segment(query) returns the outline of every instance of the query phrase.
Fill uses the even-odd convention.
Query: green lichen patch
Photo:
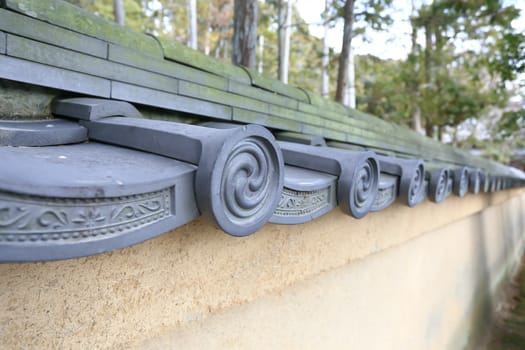
[[[352,126],[347,124],[325,119],[324,122],[324,127],[329,129],[341,131],[346,132],[353,132],[356,134],[360,134],[362,133],[362,129],[352,127]]]
[[[270,105],[269,111],[271,115],[282,118],[299,121],[313,125],[321,126],[323,122],[322,118],[320,116],[304,114],[299,112],[299,111],[286,108],[271,104]]]
[[[6,52],[6,34],[0,31],[0,54],[5,54]]]
[[[60,94],[60,91],[51,89],[42,88],[37,86],[24,84],[16,82],[0,79],[0,119],[5,120],[25,120],[48,119],[52,118],[50,106],[52,100]]]
[[[298,101],[294,99],[272,92],[253,86],[247,86],[230,80],[229,85],[228,91],[239,95],[248,97],[273,104],[291,109],[298,109]]]
[[[111,62],[107,60],[60,48],[13,35],[9,35],[7,51],[10,56],[16,57],[61,68],[65,68],[74,71],[84,73],[103,78],[126,82],[170,92],[177,92],[177,80],[166,76]]]
[[[169,110],[165,109],[146,106],[140,106],[140,112],[144,119],[150,119],[168,121],[187,124],[196,124],[202,121],[203,119],[196,115]]]
[[[212,87],[224,90],[228,89],[228,81],[226,78],[184,65],[174,62],[150,57],[134,50],[116,45],[110,44],[109,49],[109,60],[112,61],[129,65],[134,67],[152,72],[158,73],[179,79],[190,81],[206,86]]]
[[[113,22],[92,14],[66,2],[54,0],[4,0],[4,7],[31,17],[68,29],[100,39],[134,49],[155,57],[162,57],[162,50],[155,39],[145,34],[134,32]]]
[[[317,106],[321,106],[325,104],[327,102],[326,99],[321,96],[322,95],[317,94],[305,89],[302,89],[304,93],[308,96],[308,102],[313,105]]]
[[[163,49],[165,58],[177,62],[228,78],[244,84],[250,84],[250,79],[247,73],[240,67],[222,62],[204,54],[171,40],[159,38],[158,40]]]
[[[306,93],[302,89],[285,84],[278,80],[273,79],[258,73],[252,69],[244,68],[250,76],[251,82],[252,85],[286,96],[293,98],[299,101],[305,102],[309,102],[309,99]]]
[[[327,139],[335,140],[339,141],[343,141],[347,139],[347,135],[346,133],[334,130],[327,129],[323,129],[321,136],[322,136]]]
[[[324,113],[321,113],[321,110],[317,106],[307,103],[299,102],[298,106],[298,110],[301,112],[303,112],[315,115],[322,115],[324,118]]]
[[[360,119],[356,119],[350,116],[326,110],[323,110],[319,107],[312,105],[301,103],[298,108],[306,115],[311,115],[322,116],[323,120],[323,127],[332,131],[348,133],[350,138],[353,142],[359,141],[361,143],[369,142],[374,145],[384,147],[387,145],[396,145],[396,149],[403,149],[410,148],[411,144],[406,138],[406,134],[411,132],[409,130],[402,128],[398,131],[394,133],[391,124],[375,123],[374,119],[369,120],[374,123],[368,123]]]
[[[227,92],[221,90],[203,86],[189,82],[181,81],[179,85],[179,94],[205,100],[242,108],[262,113],[268,113],[268,104],[263,102]]]
[[[349,108],[339,103],[327,98],[324,98],[318,94],[312,92],[305,89],[302,89],[305,94],[307,95],[309,100],[312,105],[319,107],[323,110],[341,114],[346,116]]]
[[[107,53],[107,43],[101,40],[97,39],[69,30],[65,29],[22,15],[17,14],[11,11],[0,9],[0,29],[12,34],[27,37],[32,39],[72,50],[81,52],[106,59]]]
[[[247,110],[240,108],[233,108],[233,120],[245,123],[249,123],[261,125],[274,129],[299,132],[303,132],[303,124],[299,122],[271,116],[266,114]]]
[[[214,118],[230,120],[232,115],[231,106],[174,94],[157,90],[119,82],[112,82],[111,97],[115,99],[137,103],[153,107],[158,107],[174,111],[183,112],[208,117],[213,116]]]

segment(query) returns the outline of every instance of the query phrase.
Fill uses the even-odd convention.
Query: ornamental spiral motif
[[[462,197],[467,193],[468,189],[469,182],[468,181],[468,170],[464,169],[462,169],[460,173],[459,171],[458,173],[460,177],[459,182],[459,187],[458,194],[461,198]]]
[[[474,194],[475,194],[479,193],[481,186],[481,175],[479,170],[474,170],[471,175],[470,178],[469,184],[471,188],[471,192]]]
[[[447,189],[449,177],[448,172],[447,170],[443,170],[439,172],[439,177],[437,181],[434,195],[435,199],[435,202],[438,203],[444,200],[447,194]]]
[[[419,164],[416,170],[413,175],[409,185],[408,202],[409,206],[413,206],[417,203],[424,188],[424,168],[423,164]]]
[[[355,172],[353,184],[350,195],[350,208],[353,216],[360,218],[366,215],[370,210],[375,200],[378,190],[379,172],[377,162],[374,158],[369,157],[359,164]]]
[[[230,221],[240,225],[258,220],[267,215],[268,211],[273,212],[274,208],[267,208],[271,204],[273,195],[272,186],[279,181],[278,176],[278,166],[274,161],[270,149],[264,140],[256,137],[249,137],[236,144],[232,150],[225,164],[220,187],[221,187],[222,199],[226,215]]]
[[[272,217],[273,213],[279,202],[284,180],[284,165],[281,151],[271,133],[262,127],[254,125],[248,125],[238,128],[216,130],[214,135],[208,139],[203,141],[204,146],[196,175],[195,186],[198,207],[202,214],[210,219],[215,223],[225,232],[234,236],[244,236],[257,232]]]
[[[490,184],[489,175],[487,172],[482,171],[480,174],[480,191],[487,192],[489,191]]]

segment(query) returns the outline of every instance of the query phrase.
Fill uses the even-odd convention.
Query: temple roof
[[[467,192],[494,191],[524,185],[525,174],[514,169],[432,140],[405,128],[325,99],[316,94],[261,75],[251,70],[219,61],[177,43],[131,31],[60,0],[2,0],[0,4],[0,79],[45,88],[55,99],[45,120],[0,121],[0,153],[3,165],[0,169],[0,261],[30,261],[61,259],[93,254],[127,246],[166,232],[203,215],[233,236],[243,236],[254,233],[266,223],[299,224],[313,220],[338,206],[343,212],[356,218],[385,209],[396,200],[411,207],[426,199],[441,203],[450,195],[465,196]],[[149,106],[165,112],[165,116],[154,119],[146,118]],[[180,113],[181,118],[170,118],[173,112]]]

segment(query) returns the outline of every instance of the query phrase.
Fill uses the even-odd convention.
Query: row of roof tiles
[[[505,168],[462,151],[436,142],[404,128],[322,98],[318,95],[300,88],[290,86],[247,69],[222,62],[174,42],[131,31],[60,0],[4,0],[0,13],[0,58],[1,62],[0,77],[86,95],[123,100],[207,117],[244,123],[254,123],[273,129],[320,136],[325,138],[336,147],[340,144],[352,144],[383,153],[422,157],[426,160],[475,166],[506,173]]]
[[[346,150],[297,142],[277,141],[266,128],[255,125],[240,126],[222,123],[208,123],[204,126],[184,124],[140,118],[140,114],[130,103],[90,98],[73,98],[54,102],[53,114],[60,119],[41,121],[0,121],[0,155],[3,161],[0,171],[0,200],[2,211],[0,219],[0,261],[37,261],[70,258],[100,253],[138,243],[176,228],[202,215],[232,236],[246,236],[257,231],[268,222],[280,224],[301,224],[315,219],[339,206],[343,213],[360,219],[370,212],[383,210],[397,200],[410,208],[427,199],[440,203],[452,194],[463,198],[466,194],[501,190],[525,185],[525,179],[491,174],[477,168],[425,164],[422,160],[382,156],[370,151]]]
[[[0,170],[0,200],[3,210],[0,219],[0,261],[52,260],[94,254],[134,244],[168,231],[204,214],[230,235],[243,236],[255,232],[268,221],[281,224],[298,224],[313,220],[338,206],[347,214],[359,219],[372,211],[383,210],[397,200],[411,207],[426,199],[439,203],[452,194],[462,197],[468,192],[493,191],[524,185],[522,173],[502,165],[441,144],[398,126],[327,100],[302,89],[289,86],[246,69],[221,62],[173,42],[130,31],[59,0],[3,0],[0,10],[0,78],[55,89],[56,95],[85,96],[90,98],[56,99],[51,120],[27,122],[0,122],[0,152],[5,165]],[[201,125],[195,125],[144,119],[136,107],[151,106],[198,116]]]

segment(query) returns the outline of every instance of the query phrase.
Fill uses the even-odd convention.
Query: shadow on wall
[[[524,229],[524,221],[522,213],[525,208],[523,198],[515,198],[510,202],[520,201],[514,205],[507,204],[491,209],[499,212],[498,215],[490,215],[486,213],[479,213],[476,222],[476,229],[480,234],[475,236],[473,243],[473,251],[476,255],[475,259],[476,263],[472,268],[472,278],[475,278],[476,291],[471,302],[470,325],[472,331],[466,342],[466,349],[480,349],[485,340],[487,332],[491,325],[494,318],[498,303],[501,301],[504,287],[516,270],[520,261],[519,257],[523,254],[523,241],[520,241],[520,231]],[[496,249],[487,249],[487,242],[498,242],[501,246]],[[496,239],[489,239],[494,235],[501,236]],[[494,256],[489,255],[492,251]]]

